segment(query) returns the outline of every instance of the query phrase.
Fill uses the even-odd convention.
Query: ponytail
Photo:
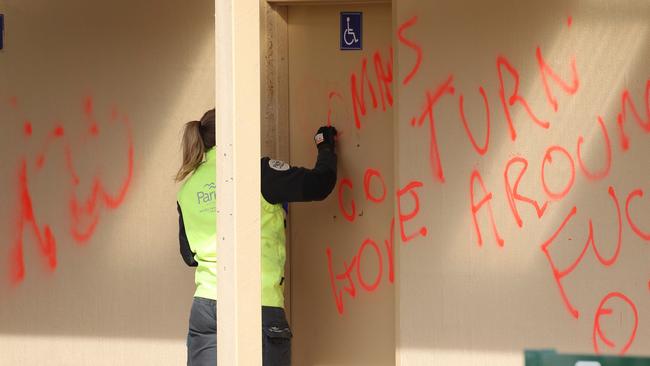
[[[183,159],[182,164],[178,172],[177,172],[175,180],[179,182],[186,178],[191,173],[202,163],[204,156],[205,148],[200,129],[201,125],[201,121],[193,121],[185,123],[185,126],[182,141],[182,145]]]
[[[203,163],[204,153],[215,146],[215,109],[211,109],[204,113],[200,121],[192,121],[185,124],[182,142],[183,160],[182,164],[176,175],[175,181],[179,182],[184,179]]]

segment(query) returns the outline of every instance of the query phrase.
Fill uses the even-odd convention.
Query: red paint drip
[[[573,20],[572,16],[568,16],[567,19],[567,26],[570,27],[572,26]]]

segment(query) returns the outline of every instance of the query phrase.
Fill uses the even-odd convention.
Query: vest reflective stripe
[[[261,274],[262,281],[261,286],[262,289],[261,302],[263,306],[284,307],[283,282],[286,253],[285,245],[286,241],[284,224],[285,220],[284,210],[280,204],[270,204],[262,196],[261,201]]]
[[[194,296],[216,300],[217,292],[217,277],[216,228],[216,152],[214,148],[206,153],[205,161],[201,164],[183,184],[178,194],[178,201],[182,211],[185,229],[191,250],[195,253],[194,257],[198,264],[195,275],[196,290]]]

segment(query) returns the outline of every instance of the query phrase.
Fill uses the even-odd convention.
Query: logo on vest
[[[196,192],[197,202],[200,205],[204,204],[208,204],[215,201],[216,199],[216,186],[214,182],[213,183],[209,183],[204,185],[205,191],[200,191]]]

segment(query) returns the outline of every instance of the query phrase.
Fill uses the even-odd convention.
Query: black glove
[[[331,126],[321,126],[318,130],[315,136],[314,135],[314,140],[316,144],[318,149],[320,150],[325,147],[329,147],[330,149],[334,150],[335,146],[335,138],[337,135],[337,131],[335,127]]]

